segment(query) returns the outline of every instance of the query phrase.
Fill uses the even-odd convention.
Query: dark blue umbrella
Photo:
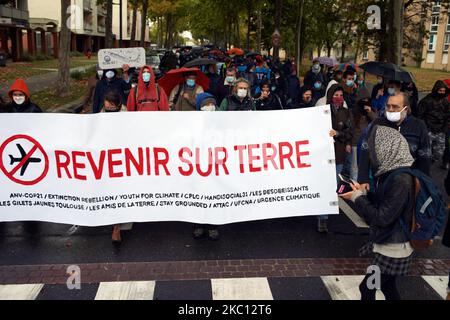
[[[415,81],[411,74],[406,70],[402,68],[395,64],[391,63],[371,61],[364,64],[359,67],[368,73],[378,76],[381,76],[386,79],[390,80],[394,80],[404,82],[415,82]]]

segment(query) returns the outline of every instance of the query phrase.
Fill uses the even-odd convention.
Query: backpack
[[[414,191],[415,204],[412,222],[412,225],[408,227],[401,217],[400,221],[400,225],[410,241],[411,245],[414,249],[425,249],[430,247],[433,243],[434,238],[438,235],[444,226],[446,219],[446,205],[440,191],[430,177],[418,170],[407,168],[396,170],[388,179],[392,179],[399,174],[406,173],[414,177],[415,184]]]
[[[139,100],[139,101],[137,100],[138,94],[138,86],[135,87],[134,93],[135,109],[134,111],[137,111],[138,105],[138,103],[148,102],[157,102],[158,107],[158,111],[160,111],[160,90],[158,84],[155,84],[157,93],[157,99],[158,100],[154,101],[154,99]]]

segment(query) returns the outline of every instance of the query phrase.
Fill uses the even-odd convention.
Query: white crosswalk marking
[[[153,300],[154,294],[155,285],[155,281],[142,281],[140,282],[104,282],[100,283],[95,299],[96,300]]]
[[[325,276],[321,278],[327,289],[330,295],[333,300],[361,300],[361,295],[359,289],[360,284],[364,278],[364,276]],[[376,295],[377,300],[384,300],[384,296],[379,290]]]
[[[449,277],[433,276],[421,276],[443,299],[446,299],[447,295],[447,289],[449,281]]]
[[[21,284],[19,285],[0,285],[0,300],[35,300],[38,295],[43,288],[44,284]]]
[[[273,300],[272,293],[267,278],[248,278],[244,279],[211,279],[213,300]]]

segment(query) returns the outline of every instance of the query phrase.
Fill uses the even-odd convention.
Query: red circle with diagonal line
[[[47,155],[40,143],[33,138],[29,136],[25,135],[14,135],[3,142],[3,143],[0,147],[0,168],[7,178],[14,182],[23,185],[29,186],[34,185],[38,183],[44,179],[48,172],[49,168],[49,160]],[[3,162],[3,153],[6,147],[12,142],[19,139],[23,139],[29,141],[33,146],[24,157],[20,160],[19,164],[10,171],[7,170]],[[44,169],[42,173],[35,179],[30,181],[18,179],[13,176],[30,158],[36,150],[40,151],[44,157]]]

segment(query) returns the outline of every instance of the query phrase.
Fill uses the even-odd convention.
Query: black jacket
[[[412,167],[419,170],[428,175],[430,175],[431,160],[431,149],[428,135],[428,131],[425,124],[422,120],[418,119],[413,116],[408,116],[400,126],[387,120],[385,117],[379,118],[373,121],[368,133],[363,138],[358,161],[358,179],[359,183],[369,183],[370,181],[369,175],[371,167],[367,140],[370,135],[371,129],[377,125],[387,126],[398,130],[407,139],[411,153],[415,161]]]
[[[435,85],[432,92],[420,101],[418,109],[418,117],[424,121],[430,131],[434,133],[443,133],[447,132],[449,120],[449,104],[447,99],[447,95],[441,98],[437,95],[437,91],[442,88],[444,88],[448,91],[447,87],[443,81],[438,81]]]
[[[409,241],[408,237],[400,223],[400,217],[406,226],[410,226],[412,222],[413,211],[415,206],[414,193],[414,181],[412,176],[406,173],[399,174],[387,181],[388,177],[395,171],[391,171],[381,176],[378,180],[377,193],[357,198],[355,204],[358,212],[370,227],[370,241],[378,244],[397,243],[404,243]]]
[[[93,113],[98,113],[102,110],[104,101],[103,101],[106,94],[108,90],[116,91],[121,97],[122,103],[126,105],[128,96],[127,96],[126,92],[131,89],[131,81],[128,83],[124,80],[115,76],[112,80],[108,81],[105,77],[99,81],[98,81],[94,92],[93,105]],[[108,70],[105,70],[105,74]]]
[[[17,105],[14,101],[6,105],[5,110],[6,108],[6,112],[15,113],[42,113],[42,112],[41,108],[29,100],[28,100],[21,105]]]
[[[258,94],[255,98],[255,106],[257,111],[283,110],[281,109],[283,109],[282,103],[280,97],[276,94],[272,92],[271,92],[268,98],[266,99],[261,100],[260,98],[261,94]]]

